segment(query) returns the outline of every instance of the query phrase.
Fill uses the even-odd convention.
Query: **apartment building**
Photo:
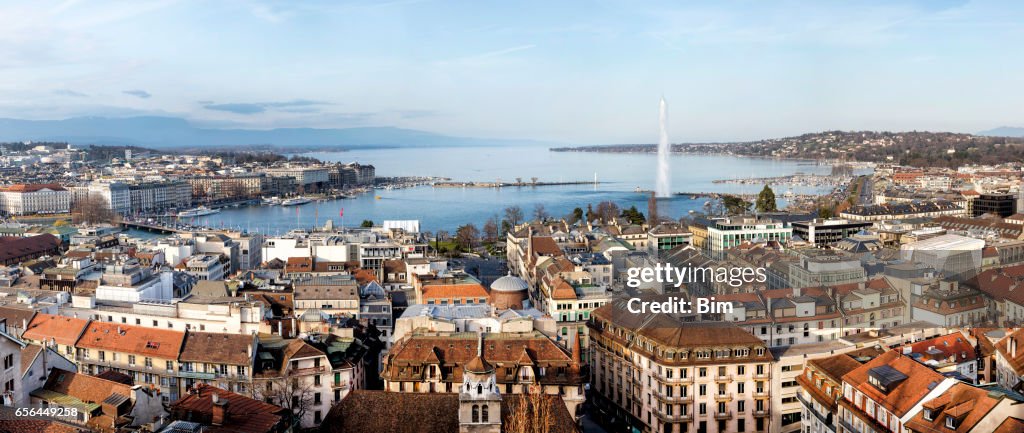
[[[848,373],[860,367],[866,362],[884,353],[880,348],[866,348],[858,350],[821,358],[808,360],[795,380],[799,384],[800,389],[796,396],[801,408],[803,431],[807,433],[837,433],[836,418],[838,414],[838,402],[842,396],[842,377]]]
[[[71,206],[71,192],[58,184],[18,184],[0,188],[0,214],[14,216],[45,214],[60,214],[69,213]]]
[[[725,432],[769,432],[771,412],[771,371],[772,355],[762,341],[734,324],[722,322],[684,322],[667,315],[640,315],[628,313],[625,301],[614,301],[594,311],[590,321],[591,382],[598,407],[619,419],[626,420],[622,428],[671,433],[696,431],[712,433]]]
[[[838,428],[837,433],[887,432],[902,433],[908,421],[916,415],[921,409],[920,403],[931,400],[945,393],[959,381],[950,379],[896,350],[891,350],[854,369],[843,376],[843,390],[842,397],[839,401],[839,412],[836,420]]]
[[[249,393],[259,340],[255,334],[233,334],[190,331],[186,335],[178,359],[179,395],[185,395],[190,390],[202,385],[211,385],[230,391],[245,394]]]
[[[385,390],[394,392],[419,393],[457,393],[467,365],[479,356],[496,366],[496,385],[503,395],[538,393],[561,396],[571,414],[576,414],[579,407],[585,400],[584,385],[586,378],[580,375],[580,350],[578,346],[570,353],[539,332],[515,333],[480,333],[465,332],[445,335],[409,335],[396,343],[387,356],[382,374]]]
[[[107,370],[113,370],[131,376],[135,384],[148,384],[154,389],[159,390],[164,401],[168,402],[177,400],[180,394],[179,376],[177,360],[185,339],[185,332],[103,322],[91,321],[75,344],[75,360],[80,372],[95,375]]]

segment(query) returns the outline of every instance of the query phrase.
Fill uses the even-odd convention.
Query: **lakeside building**
[[[771,353],[761,340],[733,324],[720,322],[687,323],[663,314],[651,316],[631,314],[626,309],[625,301],[614,301],[594,311],[590,321],[591,382],[596,406],[624,423],[619,427],[671,433],[692,431],[719,432],[766,432],[769,428],[771,413]]]
[[[818,247],[830,247],[843,240],[857,234],[866,229],[871,227],[874,223],[863,221],[852,221],[832,218],[834,219],[816,219],[809,221],[792,222],[793,236],[798,236],[802,239]]]
[[[186,180],[192,189],[191,196],[197,200],[207,199],[217,200],[259,197],[269,191],[269,176],[261,173],[254,174],[248,173],[239,175],[191,177]]]
[[[317,190],[328,186],[330,178],[328,168],[321,166],[301,166],[289,164],[283,167],[275,167],[262,169],[263,172],[270,176],[277,177],[289,177],[294,179],[296,184],[300,191],[304,190],[308,191],[313,190]]]
[[[71,211],[71,192],[58,184],[17,184],[0,188],[0,214],[11,216],[19,216],[43,214],[65,214]]]

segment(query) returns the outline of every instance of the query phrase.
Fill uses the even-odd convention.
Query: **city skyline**
[[[59,119],[71,117],[156,115],[185,118],[199,127],[234,128],[394,126],[468,137],[533,139],[582,144],[654,142],[657,132],[657,97],[663,94],[673,105],[672,142],[722,141],[770,138],[824,130],[922,130],[976,132],[1002,126],[1020,126],[1021,110],[1008,90],[1020,85],[1020,58],[1004,52],[1024,40],[1024,7],[1010,2],[874,2],[855,6],[833,3],[804,6],[796,3],[742,4],[635,5],[617,2],[513,5],[470,5],[430,1],[285,3],[244,1],[210,4],[187,1],[118,4],[67,1],[0,4],[0,118]]]

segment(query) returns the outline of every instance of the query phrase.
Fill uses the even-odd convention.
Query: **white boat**
[[[298,198],[293,198],[282,201],[281,204],[283,206],[295,206],[307,204],[313,201],[312,200],[304,197],[296,197]]]
[[[218,213],[221,211],[218,209],[211,209],[204,206],[201,206],[194,209],[179,212],[177,215],[180,217],[197,217],[209,215]]]

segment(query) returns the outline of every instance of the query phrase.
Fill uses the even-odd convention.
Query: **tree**
[[[597,218],[597,214],[594,212],[591,204],[587,204],[586,218],[588,222],[592,221]]]
[[[620,213],[619,208],[614,202],[608,201],[604,201],[599,203],[596,209],[596,214],[603,222],[608,223],[614,220]]]
[[[522,208],[517,205],[504,208],[505,220],[509,222],[510,226],[514,228],[523,220],[524,214]]]
[[[361,227],[366,228],[370,228],[374,227],[374,222],[371,220],[363,220],[361,224]]]
[[[254,381],[251,388],[252,398],[263,401],[267,401],[286,409],[292,414],[293,425],[300,423],[305,414],[312,408],[315,402],[314,393],[314,384],[311,376],[301,376],[290,372],[284,376],[279,376],[265,380]]]
[[[476,226],[470,223],[459,227],[456,232],[456,242],[459,247],[469,250],[471,250],[478,241],[480,233]]]
[[[738,196],[730,195],[724,195],[721,200],[722,205],[729,214],[743,214],[748,211],[752,204]]]
[[[540,392],[516,395],[510,403],[510,409],[503,422],[503,431],[509,433],[549,433],[554,422],[554,412],[552,408],[552,398]]]
[[[570,222],[571,223],[575,223],[583,219],[584,213],[581,207],[575,207],[571,215]]]
[[[821,206],[818,210],[818,217],[824,219],[828,219],[833,217],[834,215],[832,208],[827,206]]]
[[[534,216],[535,220],[542,221],[546,220],[549,216],[544,205],[539,203],[534,206]]]
[[[629,220],[631,224],[640,225],[645,223],[646,219],[643,213],[638,210],[635,205],[629,208],[622,211],[621,216]]]
[[[765,185],[761,192],[759,194],[756,203],[756,208],[758,212],[773,212],[777,211],[776,197],[774,192],[769,185]]]
[[[483,227],[483,234],[485,242],[496,242],[498,238],[499,232],[499,228],[498,217],[494,216],[486,221]]]
[[[72,222],[76,224],[95,224],[106,223],[111,224],[116,223],[117,215],[110,207],[106,200],[99,196],[90,194],[75,201],[71,209],[72,218]]]

